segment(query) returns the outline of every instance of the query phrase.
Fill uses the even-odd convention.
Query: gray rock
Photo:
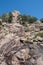
[[[29,54],[29,49],[27,48],[25,49],[21,49],[18,53],[17,51],[16,56],[20,59],[21,59],[25,60],[30,58],[31,56]]]
[[[41,57],[39,57],[36,62],[37,62],[37,65],[43,65],[43,58]]]

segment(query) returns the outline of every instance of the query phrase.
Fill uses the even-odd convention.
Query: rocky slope
[[[28,24],[27,27],[23,26],[20,24],[16,22],[15,23],[13,19],[13,22],[11,24],[5,23],[7,24],[3,24],[1,25],[0,34],[0,65],[43,65],[43,36],[41,35],[40,37],[40,34],[43,34],[43,30],[40,30],[39,24],[41,24],[43,23],[39,23],[35,24],[37,23],[32,24]],[[42,24],[42,26],[43,26],[43,25]]]

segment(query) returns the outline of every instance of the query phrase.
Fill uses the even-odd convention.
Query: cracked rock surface
[[[31,31],[26,32],[28,31],[26,31],[27,29],[30,30],[34,28],[31,28],[32,25],[29,26],[31,27],[25,27],[21,25],[18,23],[12,24],[14,23],[11,24],[5,24],[7,25],[3,27],[2,25],[2,29],[0,31],[0,65],[43,65],[43,37],[39,37],[39,36],[35,38],[34,36],[38,33],[40,32],[38,31],[39,32],[35,32],[35,30]],[[40,31],[41,34],[43,31]],[[36,28],[35,27],[35,29],[36,29]]]

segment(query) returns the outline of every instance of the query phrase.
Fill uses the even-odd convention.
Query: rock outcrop
[[[41,33],[43,34],[43,30],[40,30],[39,26],[38,25],[34,23],[35,24],[30,24],[26,27],[22,25],[17,22],[17,17],[20,13],[18,11],[18,14],[16,10],[15,12],[11,13],[15,16],[12,17],[14,17],[12,23],[11,24],[7,23],[2,23],[0,33],[0,65],[43,65],[43,36],[38,34]]]
[[[12,14],[12,23],[16,23],[17,22],[17,18],[20,14],[20,12],[18,11],[13,11]]]

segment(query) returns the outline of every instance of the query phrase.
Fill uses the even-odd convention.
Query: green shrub
[[[28,23],[34,23],[38,20],[37,19],[36,17],[30,17],[30,20],[29,18]]]
[[[4,22],[8,22],[8,19],[9,15],[5,13],[2,15],[2,21]]]
[[[29,23],[33,23],[37,21],[37,18],[29,15],[24,15],[26,14],[22,15],[19,15],[18,18],[20,24],[25,25]]]
[[[12,13],[10,11],[9,14],[8,23],[11,23],[12,21]]]

